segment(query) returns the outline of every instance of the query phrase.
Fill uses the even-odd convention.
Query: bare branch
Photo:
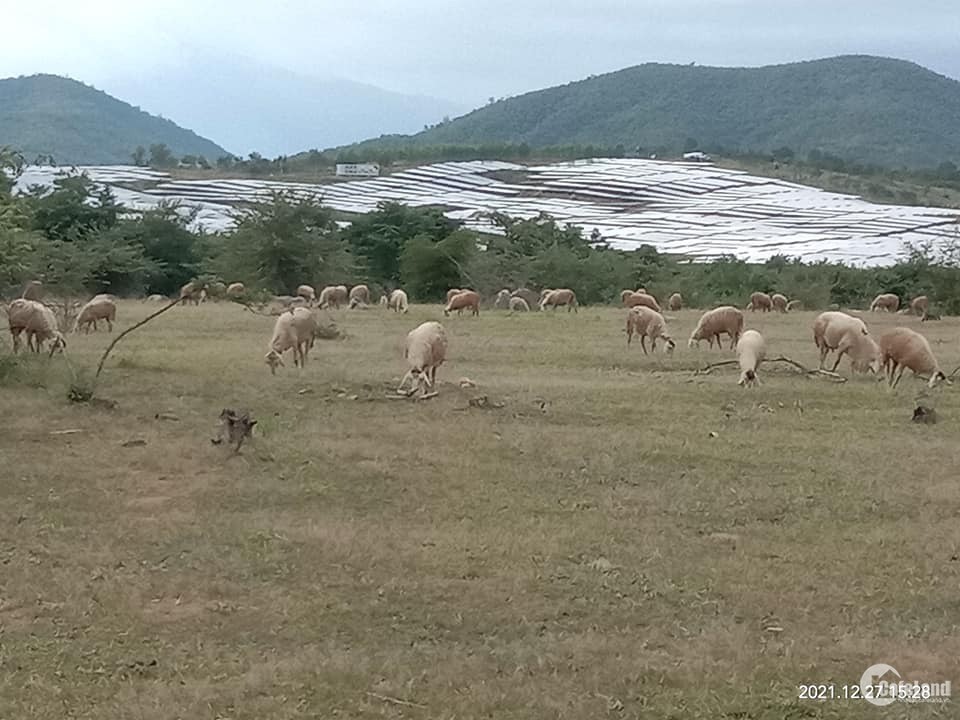
[[[372,692],[366,692],[365,694],[382,701],[398,705],[418,708],[423,709],[427,709],[427,706],[415,702],[411,702],[388,696]]]
[[[847,378],[830,371],[819,369],[811,369],[806,367],[800,363],[785,356],[779,356],[775,358],[764,359],[764,363],[781,362],[789,364],[809,376],[821,376],[829,378],[834,382],[840,383],[847,382]],[[740,361],[731,359],[712,363],[695,371],[694,375],[709,374],[713,369],[724,366],[737,365]]]
[[[110,353],[120,340],[133,331],[144,325],[158,316],[179,304],[184,298],[180,297],[125,330],[116,336],[106,349],[100,359],[94,378],[95,383],[101,372],[105,362]]]

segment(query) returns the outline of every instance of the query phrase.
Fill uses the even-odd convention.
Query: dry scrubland
[[[624,309],[443,318],[439,306],[414,306],[407,317],[377,310],[332,313],[349,338],[318,342],[303,373],[288,365],[272,378],[262,359],[274,320],[225,304],[175,309],[128,337],[111,356],[98,394],[120,404],[112,411],[67,403],[64,358],[33,358],[7,373],[0,386],[0,717],[275,719],[303,717],[508,718],[797,718],[956,717],[956,703],[879,709],[860,701],[798,701],[799,682],[856,683],[869,664],[889,662],[908,678],[952,681],[960,694],[960,443],[960,389],[946,387],[930,394],[942,419],[932,427],[908,422],[921,382],[907,375],[894,395],[866,376],[840,386],[765,365],[759,390],[740,389],[735,367],[692,379],[696,364],[733,355],[685,348],[698,312],[679,312],[671,327],[679,346],[672,361],[625,347]],[[386,399],[405,367],[400,351],[403,334],[425,319],[443,319],[450,335],[450,358],[440,372],[440,397],[424,402]],[[765,332],[770,350],[815,366],[810,313],[747,315],[747,325]],[[923,330],[948,373],[960,363],[960,319],[921,324],[914,318],[864,314],[875,334],[899,322]],[[237,456],[208,442],[223,406],[249,408],[259,420],[254,440]],[[92,367],[111,335],[70,336],[69,356],[74,365]],[[120,330],[154,308],[128,301],[119,307]],[[503,407],[467,407],[478,394]],[[479,386],[462,390],[455,382],[465,374]]]

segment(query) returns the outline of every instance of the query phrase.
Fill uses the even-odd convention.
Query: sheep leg
[[[410,368],[402,378],[396,390],[397,394],[404,394],[404,388],[409,380],[411,380],[413,376],[413,370]]]
[[[900,365],[896,378],[893,382],[891,386],[892,389],[895,389],[901,378],[903,374],[906,367],[905,365]]]
[[[106,320],[108,327],[108,332],[112,333],[112,323],[110,319],[108,317]]]
[[[648,353],[645,342],[646,338],[645,334],[640,336],[640,341],[641,347],[645,355],[649,354]]]
[[[838,348],[837,353],[836,361],[831,369],[831,372],[836,372],[837,369],[846,350]]]

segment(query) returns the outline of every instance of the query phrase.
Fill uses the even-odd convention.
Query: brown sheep
[[[750,301],[745,309],[753,311],[760,310],[763,312],[770,312],[773,308],[773,302],[769,294],[761,292],[753,292],[750,297]]]
[[[566,306],[569,313],[571,309],[577,313],[578,303],[575,293],[569,289],[557,289],[548,292],[542,299],[539,306],[541,311],[548,306],[554,307],[554,312],[558,306]]]
[[[899,327],[882,334],[879,343],[882,365],[886,373],[890,387],[894,389],[908,366],[916,374],[929,374],[928,387],[933,387],[941,381],[949,381],[939,365],[926,338],[922,335],[908,328]]]
[[[368,286],[364,284],[359,284],[351,287],[349,294],[349,302],[348,307],[352,309],[370,304],[370,292]]]
[[[890,293],[884,293],[877,296],[876,297],[871,304],[870,310],[874,312],[881,310],[887,312],[895,312],[898,310],[900,302],[899,298],[896,294]]]
[[[626,307],[630,308],[640,306],[647,307],[657,312],[661,312],[661,307],[654,297],[644,292],[634,292],[625,301]]]
[[[480,311],[480,298],[479,294],[471,290],[467,290],[459,293],[451,298],[444,309],[444,315],[448,316],[450,312],[455,310],[459,316],[464,309],[470,309],[473,316],[478,316]]]
[[[651,351],[655,351],[657,339],[663,339],[666,343],[666,351],[668,355],[672,353],[676,344],[667,332],[666,321],[660,313],[646,306],[637,306],[628,311],[626,323],[627,344],[630,345],[634,334],[638,335],[643,353],[648,354],[645,341],[647,337],[651,338]]]
[[[682,296],[679,292],[675,292],[668,298],[668,306],[669,310],[673,312],[680,311],[683,306],[683,301]]]
[[[911,300],[910,305],[910,309],[913,314],[924,318],[927,314],[929,306],[929,301],[927,295],[920,295]]]
[[[788,310],[788,301],[787,297],[780,293],[776,293],[771,296],[772,305],[775,311],[782,313],[786,313]]]
[[[730,349],[734,348],[740,337],[743,329],[744,319],[743,313],[737,308],[730,306],[722,306],[706,312],[702,315],[688,342],[688,346],[692,347],[704,339],[708,339],[708,345],[711,349],[715,338],[719,347],[722,349],[721,334],[728,334],[731,339]]]
[[[463,292],[463,290],[459,288],[451,288],[447,291],[446,298],[446,302],[449,303],[452,298],[459,293]]]

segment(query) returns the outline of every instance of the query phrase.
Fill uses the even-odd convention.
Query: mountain
[[[129,76],[118,72],[99,83],[118,96],[124,97],[150,110],[174,117],[203,133],[217,138],[236,153],[244,155],[256,150],[267,158],[313,148],[321,149],[354,142],[385,133],[410,133],[470,109],[450,101],[427,97],[406,95],[351,81],[319,75],[301,74],[253,61],[243,56],[214,53],[195,48],[183,48],[165,63]]]
[[[766,152],[786,146],[802,156],[814,150],[854,161],[890,167],[934,167],[947,160],[960,165],[960,83],[909,62],[870,56],[843,56],[825,59],[756,68],[732,68],[647,64],[501,100],[438,127],[404,138],[385,138],[360,145],[361,150],[380,146],[503,143],[526,143],[533,147],[586,144],[673,153],[696,147],[709,151]]]
[[[39,155],[51,155],[58,164],[130,164],[132,152],[139,144],[147,148],[152,144],[165,143],[177,157],[188,154],[203,155],[211,160],[228,153],[222,147],[168,120],[151,115],[90,86],[74,80],[54,75],[36,75],[27,77],[0,79],[0,145],[7,145],[21,151],[29,162]]]

